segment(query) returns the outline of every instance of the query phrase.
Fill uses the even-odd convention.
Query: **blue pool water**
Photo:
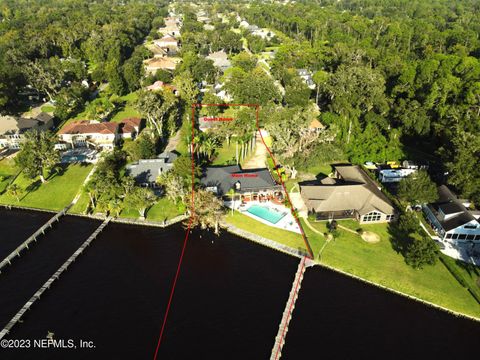
[[[86,162],[84,161],[88,158],[87,157],[86,155],[67,155],[62,157],[62,161],[63,163],[80,162]]]
[[[253,205],[246,211],[263,219],[275,224],[283,218],[286,214],[285,212],[277,212],[272,210],[267,207],[265,207],[257,205]]]

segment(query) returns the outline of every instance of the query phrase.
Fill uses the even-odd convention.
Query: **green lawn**
[[[216,157],[212,163],[212,165],[219,165],[234,164],[236,163],[235,159],[236,153],[236,145],[232,142],[229,147],[226,144],[217,150],[218,153]],[[239,152],[240,150],[240,145],[239,147]]]
[[[54,175],[49,178],[47,183],[41,184],[39,179],[30,179],[21,174],[17,178],[14,183],[26,190],[19,202],[14,198],[4,194],[0,196],[0,204],[16,205],[44,209],[57,210],[61,210],[71,202],[81,187],[81,185],[92,167],[92,165],[76,165],[69,165],[61,175]]]
[[[266,225],[236,211],[232,214],[230,210],[225,217],[226,222],[239,228],[247,231],[278,242],[293,248],[301,248],[305,250],[306,248],[301,235],[296,233],[284,230],[274,227]]]
[[[49,113],[54,112],[55,108],[54,106],[50,105],[45,105],[41,107],[41,111],[44,112]]]
[[[120,100],[124,101],[125,105],[121,108],[119,112],[117,112],[111,120],[111,121],[115,122],[119,122],[127,118],[136,117],[141,117],[141,114],[135,109],[133,104],[138,97],[138,95],[135,91],[124,96],[120,97]]]
[[[185,212],[185,208],[184,204],[175,204],[167,198],[160,198],[158,202],[152,207],[147,211],[146,218],[147,220],[158,221],[162,221],[167,219],[171,219]],[[125,209],[121,212],[120,217],[137,219],[139,216],[139,211],[132,209]]]
[[[446,307],[453,310],[475,316],[480,318],[480,306],[468,292],[450,273],[439,260],[435,266],[428,266],[420,270],[415,270],[406,264],[402,255],[393,250],[387,224],[359,225],[352,221],[344,222],[339,220],[339,224],[354,229],[359,228],[376,233],[381,236],[381,242],[374,244],[369,244],[363,241],[358,235],[339,229],[339,237],[327,244],[321,256],[321,262],[371,281]],[[326,222],[315,223],[310,223],[321,232],[326,231]],[[305,227],[310,242],[314,244],[319,235],[313,234]],[[472,282],[478,278],[473,271],[470,271]]]
[[[0,163],[0,194],[2,194],[4,190],[5,190],[12,178],[19,171],[16,167],[13,159],[3,159]]]
[[[69,210],[69,212],[79,214],[84,214],[86,210],[90,200],[89,199],[89,195],[83,192],[82,193],[76,204]]]

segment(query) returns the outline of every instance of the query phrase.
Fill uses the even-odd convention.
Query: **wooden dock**
[[[311,265],[309,260],[305,257],[303,257],[298,266],[297,270],[292,286],[288,300],[285,307],[278,331],[272,351],[271,355],[270,360],[276,360],[280,359],[282,350],[285,343],[285,339],[288,329],[289,323],[292,317],[292,315],[301,285],[306,268]]]
[[[74,262],[79,255],[83,253],[83,252],[105,227],[110,222],[111,218],[110,217],[104,220],[104,221],[95,231],[68,259],[43,285],[27,302],[17,313],[10,321],[0,333],[0,340],[4,338],[8,334],[12,328],[22,317],[41,296],[47,289],[49,289],[53,282],[58,279],[63,272]]]
[[[70,208],[73,205],[71,204],[56,214],[46,223],[41,227],[32,235],[28,238],[13,251],[4,259],[0,263],[0,275],[4,267],[11,264],[12,260],[16,257],[21,255],[19,254],[25,249],[29,249],[29,245],[34,241],[36,241],[39,236],[44,234],[48,229],[52,227],[54,222],[59,221],[60,217],[66,214],[66,213]]]

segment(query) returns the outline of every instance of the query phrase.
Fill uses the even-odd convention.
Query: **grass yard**
[[[220,165],[235,164],[236,146],[234,143],[230,143],[230,146],[227,146],[226,144],[217,150],[218,153],[216,157],[212,163],[212,165]],[[239,147],[239,152],[240,150],[240,145]]]
[[[162,221],[171,219],[185,212],[185,204],[175,204],[167,198],[160,198],[158,202],[146,212],[146,220],[158,221]],[[137,219],[140,216],[138,210],[129,209],[125,209],[121,212],[120,217]]]
[[[83,214],[84,214],[86,210],[90,200],[88,194],[87,194],[83,192],[82,193],[76,204],[69,210],[70,213]]]
[[[14,183],[23,189],[27,189],[21,197],[19,203],[17,199],[6,194],[0,195],[0,203],[3,204],[24,206],[42,209],[57,210],[61,210],[71,202],[80,189],[82,184],[92,167],[92,165],[85,165],[76,164],[69,165],[61,175],[59,174],[52,175],[45,184],[41,184],[40,179],[30,179],[21,174],[17,177]]]
[[[136,117],[141,117],[141,114],[135,109],[133,104],[138,97],[138,95],[135,91],[124,96],[120,97],[120,100],[126,102],[113,117],[111,121],[115,122],[119,122],[127,118]]]
[[[45,105],[41,107],[41,111],[44,112],[49,113],[53,113],[55,109],[55,106],[51,105]]]
[[[293,248],[300,248],[305,250],[306,248],[301,235],[296,233],[284,230],[274,227],[266,225],[236,211],[232,214],[230,210],[225,217],[226,222],[239,228],[244,230],[278,242]]]
[[[374,244],[365,243],[358,235],[339,229],[339,237],[326,245],[321,257],[321,262],[368,280],[440,305],[453,310],[474,316],[480,317],[480,306],[473,297],[451,274],[442,262],[438,261],[435,266],[428,266],[420,270],[415,270],[406,264],[402,255],[393,250],[388,229],[388,224],[380,224],[360,225],[353,221],[338,221],[339,224],[354,230],[360,227],[365,230],[373,232],[381,236],[381,242]],[[326,232],[326,222],[310,223],[321,232]],[[315,245],[314,238],[321,235],[313,234],[305,226],[309,239]],[[469,274],[473,282],[478,278],[472,270]]]
[[[4,159],[0,161],[0,194],[4,193],[3,192],[9,184],[13,177],[17,174],[18,170],[16,167],[13,159]]]

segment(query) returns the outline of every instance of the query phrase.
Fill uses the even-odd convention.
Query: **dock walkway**
[[[73,204],[70,204],[62,210],[56,214],[42,226],[33,234],[29,237],[21,244],[14,250],[4,259],[0,263],[0,274],[7,265],[11,265],[12,260],[16,257],[19,256],[21,252],[25,249],[29,249],[29,245],[34,241],[36,241],[38,236],[43,235],[47,229],[52,227],[54,222],[59,221],[60,217],[64,216]]]
[[[278,331],[272,351],[271,355],[270,360],[276,360],[280,359],[282,350],[285,343],[285,339],[288,329],[289,325],[295,305],[296,300],[297,300],[304,274],[307,267],[313,265],[306,257],[303,257],[298,266],[297,270],[292,286],[288,300],[285,307]]]
[[[92,234],[67,260],[44,284],[27,302],[17,313],[10,321],[0,333],[0,340],[4,338],[8,334],[12,328],[22,317],[41,296],[47,289],[49,289],[53,282],[58,279],[63,272],[74,262],[79,255],[83,253],[83,252],[105,227],[110,222],[111,218],[109,216]]]

